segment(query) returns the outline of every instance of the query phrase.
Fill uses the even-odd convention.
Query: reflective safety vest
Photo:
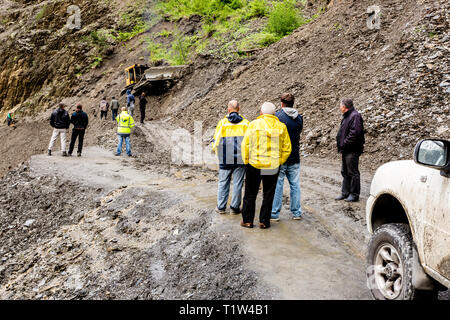
[[[131,129],[135,126],[133,117],[130,116],[126,111],[122,111],[116,118],[116,119],[118,123],[118,134],[129,134],[131,133]]]

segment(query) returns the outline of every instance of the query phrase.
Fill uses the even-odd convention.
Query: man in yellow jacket
[[[233,100],[228,103],[228,114],[218,123],[214,137],[213,150],[218,156],[219,160],[219,177],[217,203],[216,212],[223,214],[225,213],[228,200],[231,180],[233,177],[233,190],[230,208],[232,214],[241,214],[242,189],[245,173],[245,169],[241,154],[241,144],[248,127],[249,121],[244,118],[239,114],[240,106],[238,101]]]
[[[121,112],[116,118],[118,125],[118,132],[117,130],[119,142],[117,150],[115,154],[117,156],[121,156],[122,151],[123,139],[126,143],[126,152],[129,157],[132,157],[130,139],[131,129],[135,126],[133,117],[129,115],[125,107],[122,107]]]
[[[285,124],[279,121],[275,114],[276,108],[274,104],[266,101],[261,107],[261,115],[254,121],[250,123],[241,145],[242,158],[246,167],[246,174],[245,191],[242,214],[243,218],[241,226],[248,228],[252,228],[255,214],[255,209],[256,199],[260,184],[263,183],[263,201],[260,212],[260,228],[265,229],[270,227],[270,222],[272,206],[278,178],[279,168],[287,161],[292,149],[289,135]]]

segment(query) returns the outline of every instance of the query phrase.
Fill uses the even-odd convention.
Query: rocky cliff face
[[[93,54],[90,47],[81,41],[86,36],[101,26],[107,26],[114,23],[114,14],[107,2],[79,0],[75,1],[16,1],[2,0],[0,4],[3,9],[0,13],[0,80],[0,110],[13,108],[23,110],[24,114],[29,114],[45,106],[55,98],[69,95],[77,80],[77,76],[90,65],[90,60]],[[78,6],[82,15],[81,29],[72,28],[66,24],[75,11],[68,11],[69,6]]]

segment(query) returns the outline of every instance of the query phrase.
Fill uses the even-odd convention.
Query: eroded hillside
[[[410,158],[415,142],[425,136],[449,136],[449,25],[447,1],[379,1],[382,12],[381,28],[371,30],[366,26],[368,1],[349,1],[325,1],[306,2],[302,10],[310,17],[322,9],[311,22],[303,25],[292,34],[267,47],[230,60],[213,53],[204,52],[193,56],[180,81],[170,91],[153,93],[150,99],[150,118],[166,121],[192,131],[194,120],[204,121],[204,129],[211,129],[223,115],[224,106],[229,99],[236,98],[243,103],[242,113],[251,120],[257,116],[259,104],[266,100],[277,102],[281,92],[290,91],[297,96],[297,107],[305,117],[305,129],[302,135],[302,156],[335,157],[334,139],[340,119],[337,104],[341,97],[352,97],[365,119],[367,142],[364,164],[373,167],[390,160]],[[196,15],[175,20],[170,17],[153,20],[151,14],[127,3],[93,1],[79,1],[83,22],[81,31],[64,28],[68,3],[63,1],[2,2],[6,7],[1,16],[2,55],[1,92],[2,113],[16,109],[21,119],[16,130],[6,129],[0,134],[7,143],[1,147],[5,158],[0,167],[3,173],[34,154],[45,151],[50,132],[46,119],[55,103],[62,100],[72,106],[80,101],[93,117],[88,142],[101,145],[104,133],[114,136],[114,125],[97,122],[96,109],[100,96],[118,96],[124,86],[123,67],[137,63],[152,63],[152,52],[147,40],[157,35],[162,45],[174,30],[187,36],[205,26],[202,18]],[[142,16],[149,23],[145,32],[135,28]],[[152,8],[149,1],[144,8]]]

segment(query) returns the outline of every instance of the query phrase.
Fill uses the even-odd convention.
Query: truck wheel
[[[425,298],[433,298],[437,297],[437,290],[430,291],[418,290],[413,287],[412,280],[413,250],[413,242],[410,230],[408,224],[394,223],[380,226],[374,233],[369,243],[367,258],[367,267],[366,271],[369,287],[374,298],[378,300],[409,300]]]

